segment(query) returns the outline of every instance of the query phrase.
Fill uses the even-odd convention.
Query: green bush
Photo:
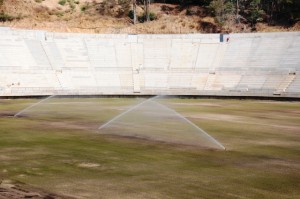
[[[131,9],[128,13],[128,17],[131,19],[135,18],[134,17],[134,11],[132,10]]]
[[[149,15],[150,21],[156,20],[157,18],[156,14],[152,12],[151,11]]]
[[[187,9],[186,11],[186,15],[189,16],[193,15],[193,11],[191,9]]]
[[[146,21],[147,17],[145,13],[143,15],[137,16],[137,18],[140,23],[144,23]],[[156,20],[157,18],[156,14],[152,12],[151,13],[150,11],[149,16],[150,21]]]
[[[62,11],[58,11],[54,14],[58,17],[62,17],[64,14],[64,12]]]
[[[85,12],[88,8],[89,10],[89,5],[82,5],[84,6],[80,6],[82,7],[80,8],[82,12]]]
[[[58,4],[59,4],[63,6],[66,4],[66,0],[59,0]]]
[[[0,14],[0,22],[11,21],[15,19],[15,17],[9,15],[3,12],[1,13]]]

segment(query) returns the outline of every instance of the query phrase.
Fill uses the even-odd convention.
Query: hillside
[[[153,21],[147,22],[141,22],[134,25],[128,13],[132,8],[131,4],[124,5],[119,3],[126,1],[104,0],[0,0],[1,7],[0,10],[0,26],[8,26],[13,28],[28,29],[40,29],[57,32],[71,32],[94,33],[207,33],[230,32],[249,32],[253,31],[262,32],[285,31],[296,31],[300,30],[300,22],[289,25],[284,24],[276,25],[269,25],[264,22],[256,23],[254,26],[248,22],[243,21],[237,24],[234,19],[227,19],[225,23],[217,23],[216,17],[213,16],[207,6],[203,6],[192,4],[183,6],[178,4],[152,3],[150,6],[150,10]],[[140,3],[137,8],[138,15],[143,15],[144,11],[144,6]]]

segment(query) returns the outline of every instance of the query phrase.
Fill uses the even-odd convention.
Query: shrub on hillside
[[[59,4],[63,6],[66,4],[66,0],[59,0],[58,4]]]
[[[137,16],[138,21],[141,23],[143,23],[147,21],[147,18],[146,13],[139,13],[141,14]],[[151,12],[150,11],[149,16],[150,21],[156,20],[157,19],[157,15],[155,13]],[[133,10],[130,10],[128,14],[128,16],[131,20],[132,18],[133,20],[134,14]]]
[[[128,13],[128,17],[131,19],[135,18],[134,17],[134,11],[132,10],[131,9]]]
[[[100,13],[100,14],[112,16],[116,17],[120,17],[129,15],[131,3],[131,0],[104,0],[99,6],[97,9]]]
[[[15,19],[16,18],[3,12],[1,12],[0,15],[0,22],[2,22],[11,21]]]
[[[82,6],[81,5],[80,9],[83,13],[84,12],[88,9],[89,9],[90,6],[87,4],[86,4]]]
[[[144,13],[143,15],[139,16],[138,17],[138,21],[141,23],[145,22],[147,18],[146,14]],[[151,13],[150,11],[149,16],[150,21],[156,20],[157,18],[156,14],[152,12]]]

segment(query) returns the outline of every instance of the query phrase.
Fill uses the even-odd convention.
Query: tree
[[[149,20],[150,22],[150,0],[143,0],[147,3],[145,3],[146,6],[145,11],[146,13],[145,14],[147,23]]]
[[[252,26],[254,26],[258,21],[262,21],[263,20],[262,17],[263,13],[264,15],[264,10],[261,9],[261,0],[252,0],[249,7],[248,6],[249,16],[248,18]]]
[[[236,0],[236,22],[239,23],[240,23],[239,10],[239,0]]]
[[[220,24],[224,24],[229,18],[229,17],[233,15],[234,9],[234,7],[232,2],[228,0],[212,0],[209,6],[210,10],[211,9],[217,20]]]
[[[135,25],[137,23],[137,19],[136,8],[136,0],[132,0],[133,6],[133,21]]]

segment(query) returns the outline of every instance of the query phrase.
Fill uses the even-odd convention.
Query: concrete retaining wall
[[[98,94],[109,95],[146,95],[150,94],[177,95],[214,95],[269,96],[300,97],[300,32],[282,33],[231,34],[224,36],[223,42],[220,41],[221,36],[217,34],[152,35],[77,34],[73,33],[52,33],[43,31],[23,30],[12,30],[8,28],[0,28],[0,96],[51,95],[55,94],[72,95]]]

